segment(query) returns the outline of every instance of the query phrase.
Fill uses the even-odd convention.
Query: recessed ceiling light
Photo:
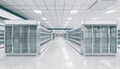
[[[64,27],[66,27],[67,26],[69,22],[65,22]]]
[[[47,20],[47,18],[42,18],[42,20]]]
[[[72,20],[72,17],[68,18],[66,19],[68,20]]]
[[[39,10],[33,10],[34,12],[38,14],[43,13]]]
[[[67,61],[66,63],[68,68],[73,68],[73,64],[72,61]]]
[[[49,23],[51,22],[47,22],[45,23]]]
[[[104,13],[112,13],[116,11],[114,10],[110,10],[106,12]]]
[[[81,24],[84,24],[84,21],[81,21]]]
[[[71,10],[71,14],[77,13],[79,11],[77,10]]]
[[[91,18],[95,20],[99,18]]]

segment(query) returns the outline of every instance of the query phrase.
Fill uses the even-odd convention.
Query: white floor
[[[51,44],[47,50],[40,55],[38,56],[5,56],[4,49],[0,49],[0,69],[120,69],[120,49],[118,49],[118,53],[117,55],[113,57],[114,56],[107,56],[101,57],[103,56],[97,56],[85,57],[79,54],[65,42],[65,40],[61,38],[58,38],[54,40]]]

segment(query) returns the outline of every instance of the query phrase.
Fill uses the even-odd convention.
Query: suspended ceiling
[[[4,6],[4,7],[9,9],[17,13],[18,14],[23,16],[29,19],[38,20],[40,20],[42,24],[50,28],[50,27],[55,28],[64,28],[68,27],[71,28],[79,26],[81,23],[81,21],[88,20],[116,20],[120,18],[120,0],[118,0],[114,3],[110,4],[109,6],[104,9],[100,10],[96,10],[94,11],[90,9],[89,8],[97,1],[95,0],[0,0],[0,5]],[[105,13],[106,12],[111,10],[114,10],[114,12],[109,14]],[[39,13],[35,13],[35,9],[36,10],[42,11]],[[71,11],[72,11],[76,12],[74,11],[77,10],[77,13],[74,13],[72,15]],[[106,4],[101,4],[101,6],[103,6]],[[98,9],[99,9],[99,7],[95,7]]]

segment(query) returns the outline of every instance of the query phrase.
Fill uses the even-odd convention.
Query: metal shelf
[[[51,40],[52,36],[52,32],[49,30],[43,27],[41,27],[40,30],[40,46],[41,46]]]

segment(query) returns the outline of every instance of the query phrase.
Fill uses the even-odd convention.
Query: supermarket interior
[[[120,69],[120,0],[0,0],[0,69]]]

